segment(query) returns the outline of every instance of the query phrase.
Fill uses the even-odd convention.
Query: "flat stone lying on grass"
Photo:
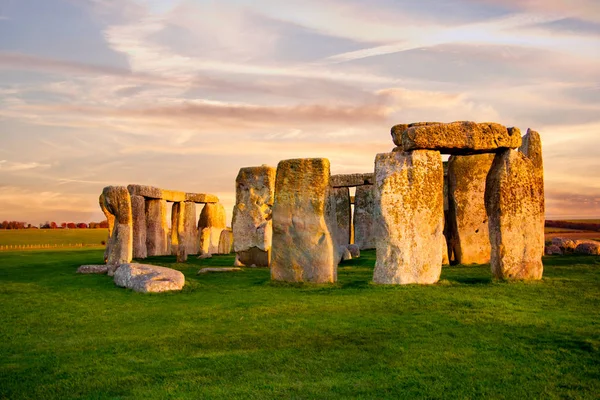
[[[182,289],[185,283],[185,278],[182,272],[173,269],[146,264],[126,263],[119,266],[114,275],[114,281],[117,286],[128,288],[138,292],[147,293],[151,292],[154,293],[168,291],[177,291]]]
[[[82,274],[107,274],[108,270],[108,266],[105,264],[101,265],[83,265],[81,266],[77,269],[77,273]]]
[[[600,242],[590,241],[584,241],[579,243],[575,249],[575,253],[579,254],[590,255],[600,255]]]
[[[199,270],[197,274],[203,274],[213,272],[233,272],[242,271],[242,269],[241,268],[233,267],[224,267],[222,268],[203,268]]]

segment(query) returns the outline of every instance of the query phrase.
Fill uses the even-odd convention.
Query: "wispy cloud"
[[[48,164],[44,164],[36,162],[29,162],[25,163],[21,162],[13,162],[5,160],[0,160],[0,171],[11,172],[23,171],[42,168],[48,168],[52,165]]]

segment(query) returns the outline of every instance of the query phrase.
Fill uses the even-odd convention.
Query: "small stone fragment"
[[[108,266],[105,264],[101,264],[103,265],[84,265],[80,266],[77,270],[77,273],[82,274],[107,274],[108,270]]]

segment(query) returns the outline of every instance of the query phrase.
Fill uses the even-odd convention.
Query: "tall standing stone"
[[[220,254],[229,254],[232,252],[233,248],[233,234],[231,229],[224,229],[221,233],[219,241],[218,252]]]
[[[417,150],[408,153],[397,152],[378,154],[375,161],[375,217],[378,224],[377,235],[376,262],[373,279],[374,283],[387,284],[431,284],[438,281],[441,273],[444,241],[443,232],[444,224],[443,201],[443,167],[440,152],[428,150]]]
[[[179,252],[179,240],[180,236],[183,236],[183,232],[179,231],[184,229],[182,223],[180,228],[180,223],[184,218],[180,215],[184,206],[182,206],[182,202],[173,202],[171,208],[171,229],[169,234],[170,238],[170,251],[171,255],[177,255]]]
[[[256,167],[241,168],[236,178],[236,203],[233,210],[232,228],[233,232],[233,248],[236,253],[236,265],[241,266],[245,265],[268,266],[272,242],[272,208],[274,200],[275,182],[276,169],[266,165]]]
[[[448,179],[449,231],[450,243],[455,262],[459,264],[484,264],[490,262],[491,248],[488,227],[488,219],[485,207],[485,196],[486,178],[494,159],[494,154],[480,154],[482,155],[458,156],[451,156],[448,163]]]
[[[108,210],[103,192],[99,197],[99,204],[107,220],[108,228],[108,235],[103,259],[104,259],[105,263],[110,252],[111,238],[113,232],[115,221],[115,216]]]
[[[147,257],[146,240],[146,224],[145,201],[144,197],[136,195],[131,195],[131,203],[133,222],[133,258],[142,259]]]
[[[331,233],[335,243],[339,246],[345,246],[350,244],[351,236],[351,222],[352,216],[351,211],[350,192],[348,187],[341,187],[337,188],[331,188],[330,195],[332,196],[333,204],[332,204],[335,208],[335,214],[334,223]]]
[[[193,202],[187,201],[183,202],[184,206],[183,213],[179,214],[183,216],[183,228],[184,238],[179,240],[181,244],[182,240],[186,248],[186,254],[198,254],[199,249],[198,236],[198,232],[196,220],[196,204]]]
[[[129,193],[126,187],[116,186],[108,186],[103,189],[102,195],[103,199],[101,203],[106,207],[107,212],[115,216],[113,231],[109,239],[110,243],[106,262],[108,266],[108,274],[112,275],[119,264],[131,262],[133,253],[133,231],[131,201]]]
[[[532,280],[541,279],[543,272],[542,257],[544,249],[544,223],[543,194],[543,181],[539,180],[537,172],[533,162],[522,153],[512,150],[507,150],[496,155],[488,175],[486,184],[485,199],[486,210],[489,218],[489,230],[491,246],[491,267],[493,276],[498,279],[515,280]]]
[[[374,215],[374,197],[375,193],[374,189],[375,185],[366,185],[356,187],[354,208],[354,224],[354,243],[358,245],[360,250],[375,249],[376,245],[376,239]]]
[[[275,199],[273,207],[273,239],[271,261],[271,278],[278,281],[324,283],[335,282],[337,278],[336,258],[337,252],[334,246],[328,221],[327,209],[329,201],[330,181],[330,165],[328,159],[293,159],[281,161],[277,168],[275,188]]]
[[[167,239],[169,228],[168,230],[167,215],[167,202],[164,200],[147,198],[146,201],[146,238],[147,256],[159,256],[168,254]]]
[[[226,227],[226,212],[224,206],[220,203],[207,203],[203,208],[200,215],[198,223],[198,230],[200,231],[204,228],[210,227],[215,228],[221,228],[221,229]]]
[[[543,167],[543,160],[541,139],[539,133],[528,128],[526,135],[523,136],[522,141],[522,146],[518,149],[522,153],[532,162],[534,175],[537,182],[537,186],[541,189],[541,196],[538,197],[542,208],[545,212],[544,176]]]

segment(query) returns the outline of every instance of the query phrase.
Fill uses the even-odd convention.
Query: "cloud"
[[[26,163],[18,162],[12,162],[5,160],[0,160],[0,171],[10,172],[14,172],[23,171],[42,168],[48,168],[52,165],[48,164],[43,164],[36,162],[30,162]]]

